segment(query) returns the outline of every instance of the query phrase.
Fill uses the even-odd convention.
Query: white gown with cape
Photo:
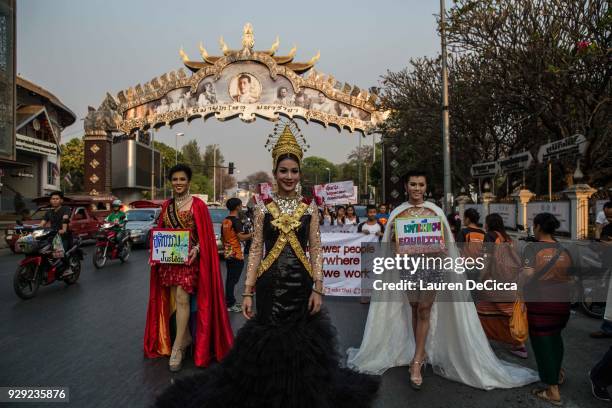
[[[480,389],[507,388],[520,387],[539,380],[537,373],[531,369],[506,362],[496,357],[483,330],[475,306],[468,292],[453,292],[454,301],[434,302],[431,313],[430,328],[426,343],[426,352],[428,356],[428,363],[432,364],[436,373],[442,376]],[[348,366],[361,372],[380,375],[390,368],[409,364],[414,354],[415,342],[413,337],[411,308],[406,291],[373,291],[363,338],[360,349],[348,349]],[[431,209],[442,219],[445,228],[444,232],[447,242],[454,243],[454,239],[445,216],[440,208],[429,202],[425,202],[424,207]],[[400,273],[396,270],[386,270],[380,277],[386,282],[400,282]],[[404,203],[391,213],[387,225],[392,225],[393,219],[412,205]],[[457,282],[465,282],[465,274],[445,273],[445,281],[451,279]],[[392,229],[388,226],[383,237],[383,243],[389,243]],[[449,256],[455,257],[459,256],[455,245],[449,245]]]

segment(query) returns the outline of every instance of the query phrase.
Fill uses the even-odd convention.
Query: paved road
[[[58,283],[40,289],[36,298],[25,302],[16,297],[12,288],[12,276],[19,257],[12,255],[0,255],[0,386],[66,386],[70,388],[70,407],[143,407],[151,404],[156,393],[171,382],[175,376],[168,371],[166,359],[148,360],[143,358],[142,346],[148,290],[148,270],[145,250],[135,251],[128,264],[121,266],[118,261],[110,262],[104,270],[95,270],[91,264],[92,247],[88,247],[80,282],[70,287]],[[400,367],[388,371],[384,376],[376,408],[423,407],[505,407],[545,407],[528,396],[531,387],[509,390],[481,391],[434,376],[430,368],[425,374],[423,391],[415,392],[408,385],[408,368]],[[592,399],[586,377],[587,369],[609,348],[609,341],[588,339],[588,333],[597,328],[598,322],[575,313],[565,334],[568,379],[562,390],[567,407],[610,406]],[[339,333],[339,339],[343,348],[360,344],[368,306],[361,304],[355,299],[325,298]],[[233,314],[231,318],[234,331],[244,323],[241,315]],[[191,374],[199,370],[189,362],[179,376]],[[501,357],[514,361],[504,350],[498,350]],[[534,368],[533,358],[524,363]]]

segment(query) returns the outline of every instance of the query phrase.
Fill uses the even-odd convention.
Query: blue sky
[[[406,66],[411,57],[436,55],[439,51],[439,39],[436,32],[435,17],[439,9],[439,2],[434,0],[324,1],[233,1],[87,0],[20,0],[17,9],[17,70],[21,75],[51,91],[78,115],[77,123],[64,131],[64,141],[82,135],[83,118],[89,105],[97,107],[108,91],[112,94],[183,66],[177,51],[182,45],[191,59],[199,59],[198,45],[201,40],[211,55],[219,55],[218,40],[221,35],[231,48],[239,48],[243,25],[248,21],[253,24],[256,49],[268,49],[278,34],[281,42],[277,55],[287,53],[293,45],[297,45],[296,60],[307,61],[320,49],[321,57],[316,67],[319,71],[334,75],[336,79],[365,88],[379,84],[380,77],[388,70],[396,71]],[[225,123],[212,120],[177,125],[172,129],[164,128],[155,134],[157,139],[173,145],[175,132],[185,132],[178,145],[195,138],[201,146],[217,142],[227,161],[233,161],[240,170],[239,179],[257,170],[270,170],[269,154],[263,147],[273,124],[261,119],[248,125],[236,119]],[[338,164],[358,144],[358,135],[313,124],[301,127],[311,147],[307,155],[322,156]]]

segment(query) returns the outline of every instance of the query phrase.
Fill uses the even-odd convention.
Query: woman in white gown
[[[454,291],[451,299],[441,300],[436,296],[429,314],[429,328],[425,343],[425,356],[438,375],[481,389],[506,388],[520,387],[538,380],[537,373],[533,370],[498,359],[492,350],[480,323],[475,306],[468,291]],[[407,293],[403,291],[389,290],[373,290],[372,297],[362,343],[360,349],[348,349],[348,366],[362,372],[380,375],[390,368],[410,364],[415,356],[415,340],[413,336],[413,315]],[[426,201],[420,205],[429,212],[439,216],[444,225],[444,234],[448,249],[448,256],[455,258],[460,256],[454,244],[454,239],[445,215],[439,207]],[[377,276],[385,282],[401,282],[400,270],[390,269]],[[388,225],[393,225],[394,219],[414,206],[407,201],[396,208],[389,217]],[[465,284],[465,275],[446,270],[444,277],[444,282],[461,282]],[[391,244],[392,228],[386,228],[382,243]],[[408,191],[407,177],[404,177],[405,186]]]

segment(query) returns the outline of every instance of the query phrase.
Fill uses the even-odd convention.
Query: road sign
[[[513,155],[503,159],[499,160],[499,165],[500,171],[507,174],[510,173],[523,171],[528,169],[532,165],[533,161],[533,157],[529,151]]]
[[[499,170],[499,166],[498,162],[482,162],[484,163],[479,163],[472,165],[471,170],[471,175],[475,178],[479,178],[492,177],[497,174]]]
[[[540,146],[538,153],[538,161],[541,163],[558,160],[567,157],[578,157],[584,155],[588,146],[588,143],[584,135],[578,134],[550,143]]]

